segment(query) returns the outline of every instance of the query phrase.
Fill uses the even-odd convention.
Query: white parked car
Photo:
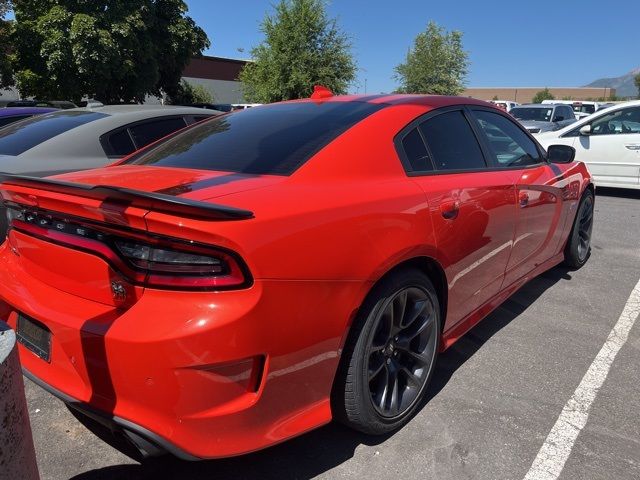
[[[570,145],[576,149],[576,159],[586,163],[595,180],[596,185],[611,187],[629,188],[640,189],[640,101],[632,101],[615,105],[595,113],[564,128],[553,132],[548,132],[540,135],[536,138],[545,148],[554,144]]]
[[[491,103],[492,103],[501,109],[505,111],[510,112],[511,109],[521,104],[518,103],[513,101],[503,100],[492,100]]]

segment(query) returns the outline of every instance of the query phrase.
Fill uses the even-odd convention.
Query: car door
[[[446,329],[450,328],[478,309],[499,292],[510,254],[516,219],[515,175],[510,171],[495,171],[488,168],[485,155],[469,122],[468,114],[463,107],[441,109],[431,112],[408,126],[398,136],[404,164],[409,174],[425,193],[430,208],[436,240],[448,283],[449,299]]]
[[[558,243],[562,235],[566,212],[562,192],[563,183],[558,179],[558,171],[545,161],[543,152],[522,128],[508,117],[497,112],[479,107],[471,107],[472,113],[491,153],[491,160],[496,168],[512,171],[516,175],[515,185],[517,200],[517,220],[510,257],[507,265],[504,283],[505,287],[525,276],[554,255],[558,249]]]
[[[565,136],[574,138],[573,145],[577,152],[576,159],[586,163],[597,184],[622,187],[626,186],[635,187],[640,184],[640,105],[623,108],[598,116],[589,123],[591,130],[589,135],[581,135],[578,128],[570,132]]]

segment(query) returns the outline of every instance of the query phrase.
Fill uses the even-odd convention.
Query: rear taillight
[[[213,289],[238,288],[250,285],[250,278],[244,264],[234,253],[221,248],[162,236],[150,235],[145,232],[124,230],[106,225],[95,225],[79,220],[66,218],[54,213],[40,212],[22,208],[15,205],[9,205],[7,209],[7,219],[10,227],[27,234],[52,242],[94,254],[103,258],[133,283],[156,287],[194,289]]]

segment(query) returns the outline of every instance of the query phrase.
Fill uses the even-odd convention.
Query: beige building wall
[[[546,87],[539,87],[507,88],[498,87],[494,88],[467,88],[461,95],[487,101],[494,99],[496,96],[501,100],[509,100],[521,103],[531,103],[535,94]],[[600,88],[584,87],[549,87],[550,92],[559,100],[565,99],[580,100],[595,99],[603,97],[608,98],[615,95],[616,91],[615,88],[604,87]]]

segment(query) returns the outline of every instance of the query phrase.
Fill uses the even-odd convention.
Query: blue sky
[[[352,40],[353,52],[359,67],[357,83],[351,91],[363,93],[365,80],[367,93],[389,92],[397,86],[393,79],[394,67],[403,60],[417,33],[424,30],[429,20],[433,20],[447,29],[462,31],[465,49],[469,52],[470,70],[467,80],[468,86],[581,86],[598,78],[623,75],[640,64],[638,25],[640,4],[638,0],[611,3],[591,0],[483,1],[421,0],[333,0],[328,3],[329,14],[338,18],[339,24]],[[205,54],[237,58],[249,58],[251,48],[263,39],[259,27],[266,12],[271,12],[272,1],[246,0],[226,1],[186,0],[192,17],[208,33],[212,46]]]

